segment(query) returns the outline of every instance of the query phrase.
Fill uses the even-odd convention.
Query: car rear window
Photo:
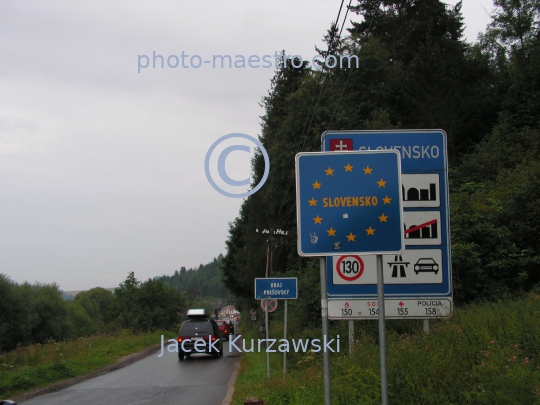
[[[211,323],[207,322],[186,322],[182,327],[180,331],[180,335],[187,335],[204,334],[213,334],[213,329]]]
[[[227,325],[225,321],[221,320],[220,321],[216,321],[219,326],[225,326]]]

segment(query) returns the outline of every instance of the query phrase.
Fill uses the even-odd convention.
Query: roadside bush
[[[159,329],[168,329],[177,327],[187,308],[186,302],[182,294],[172,287],[168,287],[162,280],[149,280],[142,283],[136,279],[132,271],[126,279],[115,291],[114,298],[110,310],[110,316],[116,326],[135,331],[153,331]]]

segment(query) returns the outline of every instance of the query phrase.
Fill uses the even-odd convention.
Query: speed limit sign
[[[355,255],[346,255],[339,258],[336,263],[336,269],[338,276],[347,281],[352,281],[356,280],[361,277],[364,271],[364,262],[359,256]]]

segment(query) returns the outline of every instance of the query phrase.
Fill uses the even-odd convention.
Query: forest
[[[253,297],[253,278],[265,276],[267,239],[254,230],[268,228],[288,230],[288,236],[280,239],[273,256],[272,275],[298,276],[300,293],[298,323],[314,321],[318,318],[318,262],[297,255],[294,159],[298,152],[320,151],[321,134],[328,130],[408,129],[443,129],[448,136],[453,284],[455,305],[517,297],[540,283],[540,162],[538,158],[540,130],[540,3],[536,0],[495,0],[491,21],[475,43],[465,42],[461,1],[450,7],[438,0],[360,0],[347,11],[354,26],[344,34],[335,23],[324,37],[327,50],[316,49],[321,56],[357,55],[360,61],[359,68],[312,69],[305,61],[300,69],[288,66],[276,72],[268,93],[261,102],[265,112],[261,119],[260,139],[271,160],[270,174],[263,188],[243,201],[238,217],[230,225],[223,267],[225,285],[247,304]],[[253,185],[258,184],[264,171],[264,161],[260,152],[252,159]]]
[[[140,282],[132,271],[114,291],[99,287],[78,293],[74,299],[66,299],[67,295],[55,284],[27,283],[17,284],[6,276],[0,273],[0,353],[31,344],[53,342],[100,333],[108,333],[126,330],[133,332],[152,332],[158,330],[175,330],[184,319],[187,308],[194,304],[212,308],[208,300],[218,297],[226,298],[230,296],[221,280],[221,255],[208,264],[187,270],[183,267],[171,276],[160,276]]]
[[[188,301],[188,307],[197,297],[216,298],[232,298],[231,294],[227,289],[223,283],[221,266],[223,255],[221,254],[205,265],[201,264],[196,268],[187,269],[183,265],[179,272],[177,269],[172,276],[163,275],[159,278],[167,285],[175,288],[179,291],[184,292],[185,296]]]

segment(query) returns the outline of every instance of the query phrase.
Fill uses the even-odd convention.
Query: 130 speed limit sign
[[[336,269],[338,276],[347,281],[352,281],[356,280],[363,274],[364,270],[364,263],[360,257],[356,255],[349,255],[345,256],[342,256],[337,260],[336,265]]]

